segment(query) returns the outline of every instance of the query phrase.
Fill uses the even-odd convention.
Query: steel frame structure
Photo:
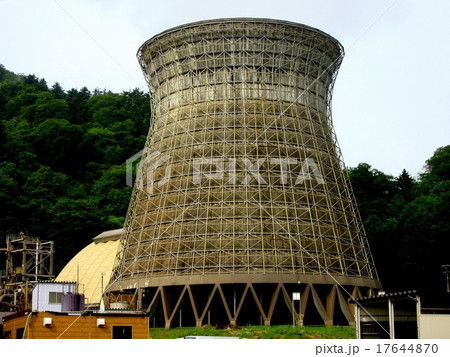
[[[7,280],[11,280],[16,275],[20,275],[23,281],[36,282],[39,280],[50,280],[54,278],[54,241],[43,241],[36,237],[31,237],[21,232],[19,235],[8,235],[6,238],[6,267],[5,276]]]
[[[4,275],[0,276],[0,311],[4,310],[9,311],[11,310],[20,311],[28,308],[28,303],[30,300],[29,292],[34,285],[40,280],[50,280],[54,278],[54,241],[43,241],[36,237],[29,236],[21,232],[19,235],[10,235],[6,236],[6,248],[0,249],[5,255],[5,268]]]
[[[326,296],[346,290],[348,297],[355,291],[370,293],[381,287],[338,146],[331,119],[331,102],[333,85],[344,54],[343,48],[337,40],[318,30],[301,24],[267,19],[221,19],[188,24],[165,31],[144,43],[138,51],[138,57],[151,92],[152,119],[135,186],[132,195],[115,267],[108,290],[113,300],[122,291],[136,291],[138,286],[154,293],[146,306],[151,312],[155,302],[160,298],[166,327],[171,325],[171,311],[181,304],[166,299],[164,294],[173,287],[182,287],[181,300],[188,292],[197,325],[204,323],[204,311],[197,313],[192,287],[209,286],[210,296],[234,284],[242,284],[255,295],[254,284],[275,284],[268,296],[276,302],[280,290],[285,296],[296,283],[308,297],[311,292],[317,310],[325,323],[332,321],[314,293],[319,285],[329,286]],[[223,292],[222,297],[230,324],[235,324],[237,315],[229,313]],[[268,312],[259,305],[258,310],[267,325],[271,323]],[[346,317],[349,310],[339,297],[341,309]]]

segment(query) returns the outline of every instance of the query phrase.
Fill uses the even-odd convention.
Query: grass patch
[[[183,338],[187,336],[213,336],[236,337],[248,339],[355,339],[355,328],[346,326],[320,326],[316,327],[310,326],[300,327],[287,325],[269,326],[248,326],[231,329],[219,329],[206,325],[201,328],[190,327],[174,328],[169,329],[159,328],[152,328],[148,331],[151,339],[170,339]]]

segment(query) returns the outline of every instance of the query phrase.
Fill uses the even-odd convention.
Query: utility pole
[[[137,274],[137,293],[136,306],[136,310],[140,310],[140,293],[139,280],[139,276],[140,272],[138,269]]]
[[[293,319],[293,326],[296,326],[297,324],[295,318],[295,306],[294,302],[297,301],[299,301],[299,312],[298,317],[299,315],[298,324],[300,327],[301,323],[301,293],[299,292],[293,292],[292,295],[292,301]]]

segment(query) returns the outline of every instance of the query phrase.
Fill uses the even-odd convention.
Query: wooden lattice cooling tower
[[[152,121],[131,200],[116,266],[108,289],[111,302],[126,294],[134,295],[133,303],[150,314],[152,326],[273,324],[287,323],[308,324],[354,324],[354,317],[350,298],[373,293],[380,285],[332,126],[330,106],[333,86],[344,52],[338,41],[321,31],[301,24],[265,19],[221,19],[188,24],[165,31],[144,43],[138,51],[138,57],[151,92]]]

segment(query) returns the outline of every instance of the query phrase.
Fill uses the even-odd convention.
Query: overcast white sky
[[[86,86],[91,90],[97,88],[120,92],[138,87],[148,91],[135,56],[139,46],[148,39],[169,28],[193,21],[227,17],[261,17],[294,21],[315,27],[333,36],[343,44],[346,54],[334,89],[332,118],[346,166],[353,167],[364,161],[381,171],[396,176],[405,168],[414,176],[423,170],[424,163],[438,147],[450,144],[450,122],[448,114],[448,96],[450,92],[450,78],[448,66],[450,55],[450,1],[446,0],[339,0],[248,0],[207,1],[203,0],[121,0],[0,0],[0,63],[16,73],[33,74],[46,80],[49,85],[59,82],[65,90]]]

